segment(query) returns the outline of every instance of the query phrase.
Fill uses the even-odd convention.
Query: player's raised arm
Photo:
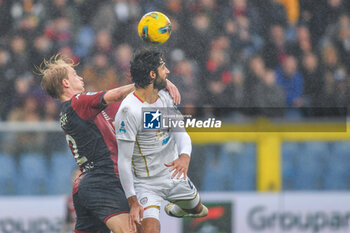
[[[135,89],[134,84],[130,84],[128,85],[112,89],[107,91],[104,96],[104,100],[107,105],[116,102],[122,101],[126,96],[128,94],[134,90]],[[169,93],[173,100],[174,104],[180,104],[181,100],[181,96],[177,88],[173,83],[168,80],[167,81],[167,89]]]
[[[169,92],[169,93],[173,100],[173,103],[176,104],[176,105],[181,103],[181,95],[177,88],[171,81],[167,80],[166,79],[167,83],[167,87],[166,88]]]
[[[126,95],[133,91],[135,88],[133,84],[129,84],[124,86],[108,90],[105,94],[103,98],[105,102],[107,105],[113,103],[121,101],[126,97]]]

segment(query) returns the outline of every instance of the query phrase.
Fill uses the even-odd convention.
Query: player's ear
[[[153,79],[157,78],[156,77],[156,72],[154,71],[150,71],[150,77]]]
[[[62,82],[61,83],[63,87],[68,88],[69,86],[69,84],[68,79],[62,79]]]

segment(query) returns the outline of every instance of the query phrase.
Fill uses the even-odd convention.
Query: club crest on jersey
[[[148,202],[148,198],[147,197],[143,197],[145,198],[140,199],[140,202],[143,206],[144,205]]]
[[[126,133],[125,124],[125,123],[123,120],[120,125],[119,132],[122,133]]]
[[[156,111],[144,111],[143,114],[143,128],[146,129],[160,129],[161,127],[161,118],[162,116],[160,111],[158,110]]]
[[[66,113],[60,116],[60,123],[61,127],[64,127],[66,124],[68,120],[67,119],[67,114]]]

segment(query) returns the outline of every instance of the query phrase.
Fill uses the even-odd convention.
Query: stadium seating
[[[42,195],[47,194],[47,184],[49,180],[48,177],[48,169],[47,165],[48,165],[46,158],[42,154],[32,153],[27,153],[20,156],[19,165],[19,169],[17,187],[17,194],[24,195]]]
[[[230,190],[237,191],[252,191],[256,190],[256,145],[252,143],[243,143],[241,151],[233,155],[235,158],[235,167],[233,170],[232,176],[230,179],[231,186]]]
[[[202,192],[203,191],[223,191],[227,189],[225,185],[225,166],[222,162],[219,146],[215,145],[207,145],[204,151],[205,163],[204,169],[205,171],[201,187]]]
[[[323,179],[324,179],[324,189],[329,190],[348,190],[350,187],[350,142],[347,141],[343,142],[338,142],[332,143],[331,148],[331,154],[327,161],[326,168]]]
[[[321,190],[323,187],[322,180],[325,169],[325,165],[328,158],[330,154],[330,149],[328,143],[322,142],[306,142],[301,145],[300,152],[296,158],[296,167],[295,184],[294,186],[295,190]]]
[[[209,171],[204,174],[203,184],[201,190],[206,191],[252,191],[256,189],[256,151],[255,144],[237,143],[229,143],[223,146],[218,145],[214,146],[212,145],[207,147],[205,155],[206,157],[205,170]]]
[[[293,190],[294,188],[295,177],[296,171],[296,157],[301,155],[300,154],[300,143],[294,142],[287,142],[283,143],[281,148],[282,170],[282,189],[285,190]]]
[[[6,154],[0,153],[0,195],[12,195],[16,193],[15,187],[17,175],[16,162],[14,157],[10,155]]]
[[[48,188],[48,193],[51,194],[65,194],[70,193],[72,188],[72,184],[71,177],[73,169],[76,167],[74,160],[71,154],[72,153],[59,152],[55,152],[57,153],[53,153],[50,163],[50,172],[49,176],[50,180]]]

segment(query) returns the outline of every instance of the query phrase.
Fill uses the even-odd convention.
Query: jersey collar
[[[136,89],[133,93],[133,95],[143,103],[145,102],[139,95],[136,91]]]

